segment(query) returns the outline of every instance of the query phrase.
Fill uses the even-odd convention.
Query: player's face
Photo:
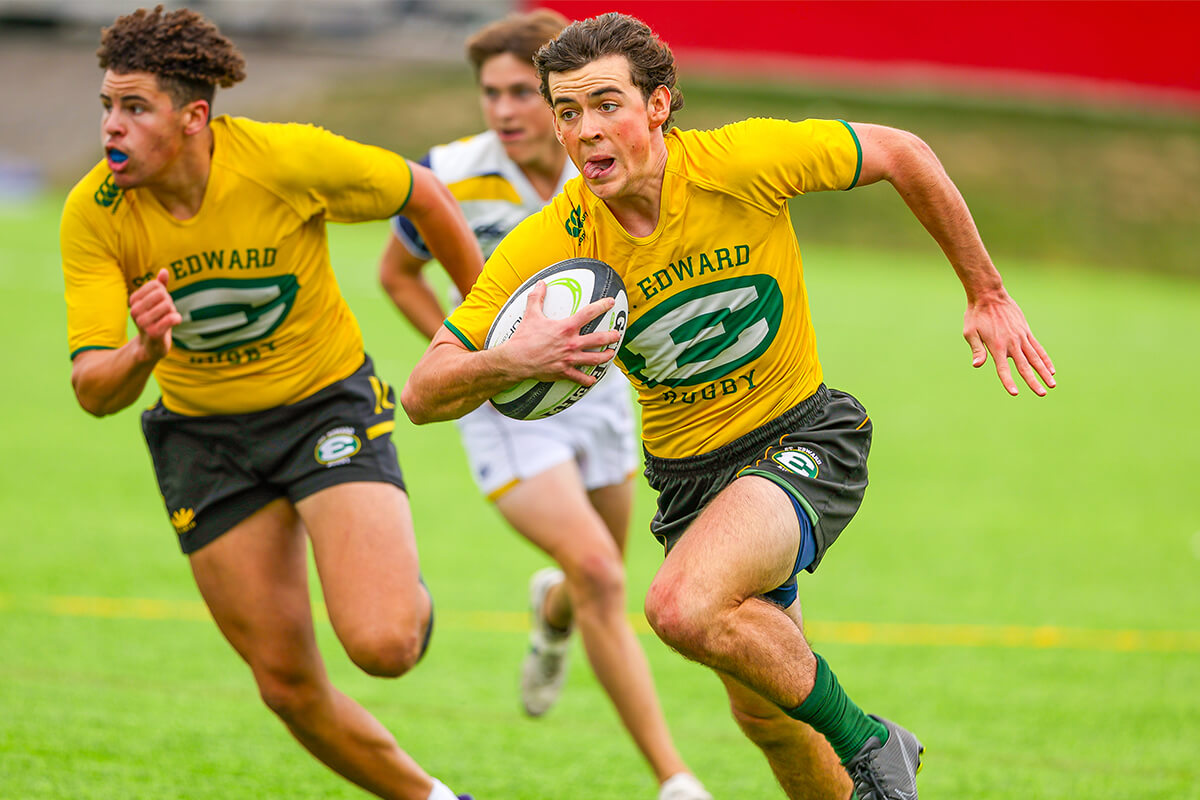
[[[548,82],[553,102],[556,132],[592,192],[604,200],[635,196],[652,190],[656,192],[660,153],[653,146],[669,110],[669,92],[660,86],[647,100],[632,82],[628,60],[624,56],[612,55],[592,62],[576,70],[550,73]]]
[[[175,160],[184,144],[185,109],[176,110],[169,95],[160,90],[157,78],[149,73],[137,72],[120,74],[109,70],[105,74],[100,95],[103,108],[101,132],[107,163],[118,187],[130,188],[151,182]]]
[[[555,136],[553,115],[541,94],[539,81],[532,63],[525,63],[510,53],[503,53],[490,58],[482,64],[479,74],[482,110],[487,126],[497,134],[508,156],[519,165],[545,160],[556,152],[559,146]]]

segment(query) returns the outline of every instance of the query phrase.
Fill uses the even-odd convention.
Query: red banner
[[[1195,101],[1200,95],[1200,2],[1185,0],[1038,1],[1028,0],[811,0],[803,2],[760,0],[623,0],[537,0],[527,6],[555,8],[574,20],[610,11],[623,11],[646,21],[682,58],[703,54],[816,62],[872,70],[881,77],[892,71],[958,73],[976,78],[1106,84],[1117,90],[1144,89]]]

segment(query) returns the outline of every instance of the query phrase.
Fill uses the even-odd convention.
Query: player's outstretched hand
[[[130,314],[138,330],[138,341],[147,358],[156,361],[165,356],[172,346],[172,328],[183,320],[166,288],[169,275],[166,269],[162,269],[154,279],[147,282],[133,292],[129,297]]]
[[[586,386],[594,384],[597,378],[581,371],[578,367],[598,365],[612,359],[616,352],[609,348],[621,338],[619,332],[608,330],[579,334],[582,327],[611,308],[615,301],[611,298],[603,298],[585,306],[571,316],[561,319],[552,319],[545,316],[543,309],[547,288],[544,282],[539,281],[529,295],[522,320],[513,335],[502,347],[509,348],[509,357],[522,364],[527,377],[543,381],[553,381],[566,378]]]
[[[972,365],[977,368],[983,366],[990,352],[1000,380],[1010,395],[1018,395],[1018,387],[1007,362],[1011,359],[1021,377],[1037,396],[1046,396],[1048,388],[1055,388],[1055,368],[1048,354],[1034,336],[1019,306],[1005,291],[1001,296],[995,297],[969,304],[964,317],[964,337],[972,350]]]

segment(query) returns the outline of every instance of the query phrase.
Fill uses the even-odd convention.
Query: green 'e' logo
[[[274,277],[249,279],[212,279],[199,281],[172,293],[172,298],[184,320],[173,329],[173,343],[188,351],[220,351],[240,346],[268,335],[282,323],[294,304],[299,284],[294,274]]]
[[[619,354],[620,361],[630,375],[648,386],[688,386],[717,380],[762,355],[773,342],[781,323],[784,303],[782,293],[774,276],[759,274],[725,279],[687,289],[656,305],[638,318],[629,328]]]

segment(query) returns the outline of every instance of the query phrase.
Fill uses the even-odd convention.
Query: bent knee
[[[327,690],[326,684],[317,674],[304,670],[292,670],[284,667],[254,669],[254,676],[262,701],[274,713],[286,722],[297,723],[301,721],[321,704],[323,695]]]
[[[648,622],[660,639],[686,656],[692,656],[707,650],[707,644],[715,633],[714,625],[719,625],[719,621],[714,615],[713,610],[704,604],[678,580],[656,578],[652,583],[645,600],[645,611]]]
[[[564,559],[563,565],[574,604],[579,607],[618,604],[623,610],[625,593],[625,572],[619,551],[614,549],[594,549]]]
[[[424,653],[428,621],[424,624],[409,624],[375,628],[358,632],[345,638],[343,642],[346,652],[354,663],[365,672],[376,677],[400,677],[414,667]]]

